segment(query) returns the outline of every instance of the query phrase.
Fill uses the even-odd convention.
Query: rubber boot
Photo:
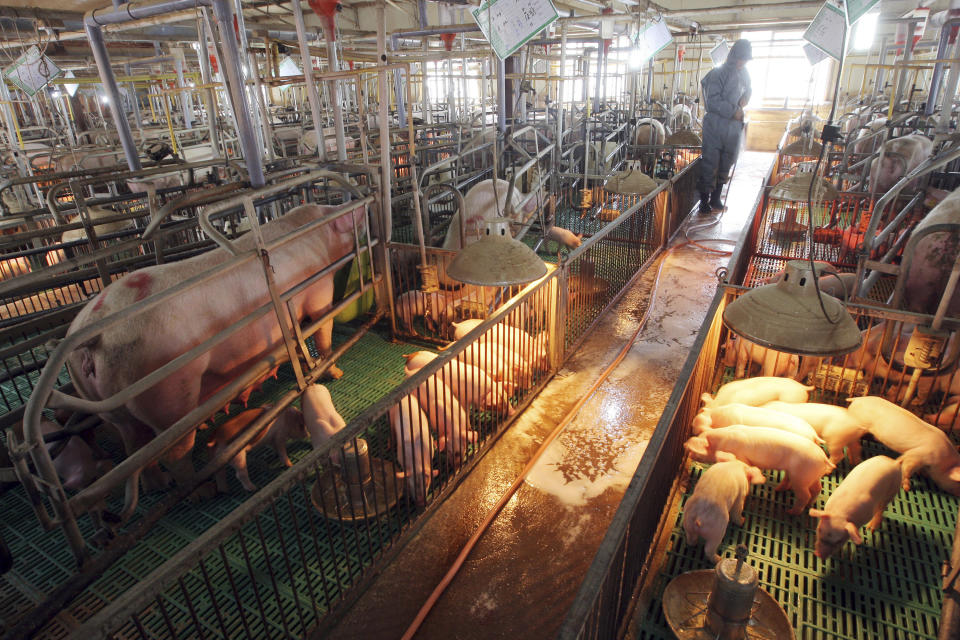
[[[700,203],[698,212],[701,214],[708,214],[712,213],[712,207],[710,203],[710,195],[701,191],[700,196]]]
[[[711,207],[714,211],[722,211],[725,207],[723,202],[721,198],[722,186],[717,186],[713,191],[710,197],[709,203]]]

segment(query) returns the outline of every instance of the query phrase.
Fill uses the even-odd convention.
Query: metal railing
[[[274,281],[267,261],[263,269],[271,299],[249,306],[232,324],[153,371],[143,371],[143,376],[112,396],[98,401],[72,397],[54,387],[62,386],[59,373],[75,349],[110,328],[164,305],[200,286],[222,280],[223,274],[244,272],[255,279],[259,260],[269,260],[269,251],[282,252],[309,233],[319,234],[324,225],[374,201],[373,195],[364,197],[341,177],[320,170],[240,195],[204,209],[200,222],[205,232],[234,255],[213,263],[206,271],[191,275],[187,279],[74,331],[49,355],[27,403],[24,419],[24,443],[18,443],[15,434],[8,433],[8,445],[20,478],[42,523],[47,527],[62,526],[75,555],[82,560],[89,552],[76,519],[89,512],[98,528],[102,528],[102,501],[114,486],[121,482],[135,483],[125,502],[122,520],[131,516],[137,505],[136,481],[142,468],[156,461],[185,435],[272,368],[287,358],[292,359],[301,386],[319,377],[336,358],[321,352],[322,361],[313,359],[305,342],[379,279],[377,273],[357,291],[302,329],[291,329],[286,307],[300,294],[364,252],[370,252],[377,243],[363,219],[360,229],[353,223],[354,246],[315,273],[309,273],[302,281],[284,282],[282,291]],[[149,444],[129,453],[125,460],[83,490],[68,498],[63,490],[39,428],[42,409],[52,407],[103,415],[119,408],[244,329],[253,322],[274,313],[283,333],[284,343],[258,356],[262,358],[157,436]],[[297,229],[265,242],[257,229],[259,218],[281,217],[282,211],[273,196],[286,195],[289,208],[303,199],[313,200],[312,184],[333,178],[355,193],[358,198]],[[235,245],[214,228],[209,216],[240,207],[245,210],[256,232]],[[232,452],[208,463],[198,477],[202,480],[233,457],[258,431],[247,431],[228,447]],[[25,463],[29,454],[39,475],[34,476]],[[309,367],[302,373],[298,367],[301,354]],[[359,243],[362,230],[367,240],[364,246]]]
[[[676,229],[682,208],[690,209],[684,181],[693,179],[695,168],[691,167],[614,218],[542,279],[525,286],[491,292],[489,307],[481,296],[485,319],[435,358],[354,418],[343,429],[166,560],[90,618],[76,633],[84,636],[183,637],[300,637],[322,627],[332,610],[347,606],[375,573],[371,568],[389,559],[413,531],[415,523],[438,508],[458,482],[550,378],[599,314],[616,300]],[[161,444],[173,442],[205,412],[227,396],[221,393],[166,431]],[[297,384],[253,423],[251,434],[297,400],[305,385]],[[249,439],[240,437],[203,467],[196,478],[207,477],[231,458]],[[68,499],[69,508],[86,507],[106,483],[105,479]],[[403,273],[404,255],[418,256],[418,247],[390,243],[393,264]],[[136,454],[114,469],[113,480],[154,456],[155,451]],[[607,281],[603,293],[592,293],[585,276],[592,262],[595,279]],[[435,249],[427,252],[431,260],[445,262],[453,253]],[[468,367],[474,366],[496,373],[481,376]],[[303,383],[316,381],[315,371],[308,372]],[[392,284],[414,277],[400,274]],[[148,297],[139,305],[160,303]],[[437,402],[454,395],[458,402]],[[451,337],[447,326],[439,335]],[[426,413],[420,419],[416,404]]]

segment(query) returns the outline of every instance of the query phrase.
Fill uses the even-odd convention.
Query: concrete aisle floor
[[[555,635],[607,528],[664,407],[716,288],[715,270],[730,259],[686,246],[668,256],[650,318],[626,357],[541,458],[528,479],[495,520],[418,632],[416,638],[549,638]],[[486,513],[504,493],[546,437],[607,366],[633,332],[645,312],[656,268],[652,266],[603,319],[580,349],[437,512],[325,638],[399,639]],[[736,239],[754,204],[763,179],[773,158],[771,153],[742,153],[720,224],[695,233],[695,237]]]

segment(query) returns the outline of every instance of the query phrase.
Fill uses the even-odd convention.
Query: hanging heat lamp
[[[861,345],[861,332],[841,301],[819,290],[815,280],[823,275],[822,265],[804,260],[787,261],[783,277],[779,282],[762,286],[748,291],[726,306],[722,315],[723,322],[736,333],[761,346],[784,352],[817,357],[840,355],[854,351]]]
[[[445,272],[450,278],[470,284],[485,286],[508,286],[527,283],[542,277],[547,273],[546,265],[532,249],[518,240],[512,238],[509,227],[509,218],[496,218],[488,220],[484,237],[460,250],[447,267]]]

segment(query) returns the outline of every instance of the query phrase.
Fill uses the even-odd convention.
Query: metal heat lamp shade
[[[546,265],[533,250],[521,242],[512,238],[509,228],[509,220],[505,218],[497,218],[487,221],[486,235],[478,241],[467,246],[458,253],[448,266],[446,272],[449,277],[465,283],[486,286],[506,286],[526,283],[545,276],[547,270]]]
[[[813,203],[832,201],[839,197],[837,190],[827,181],[810,173],[798,173],[797,175],[786,178],[772,188],[770,194],[770,198],[774,199],[801,202],[806,202],[810,191],[811,180],[816,180],[811,198]]]
[[[828,356],[841,355],[857,349],[861,343],[861,334],[855,322],[838,299],[821,292],[822,311],[814,283],[814,274],[808,261],[788,261],[783,278],[780,282],[763,286],[749,291],[728,305],[723,312],[723,322],[736,333],[759,345],[788,353],[812,356]],[[832,322],[824,317],[824,309]]]

